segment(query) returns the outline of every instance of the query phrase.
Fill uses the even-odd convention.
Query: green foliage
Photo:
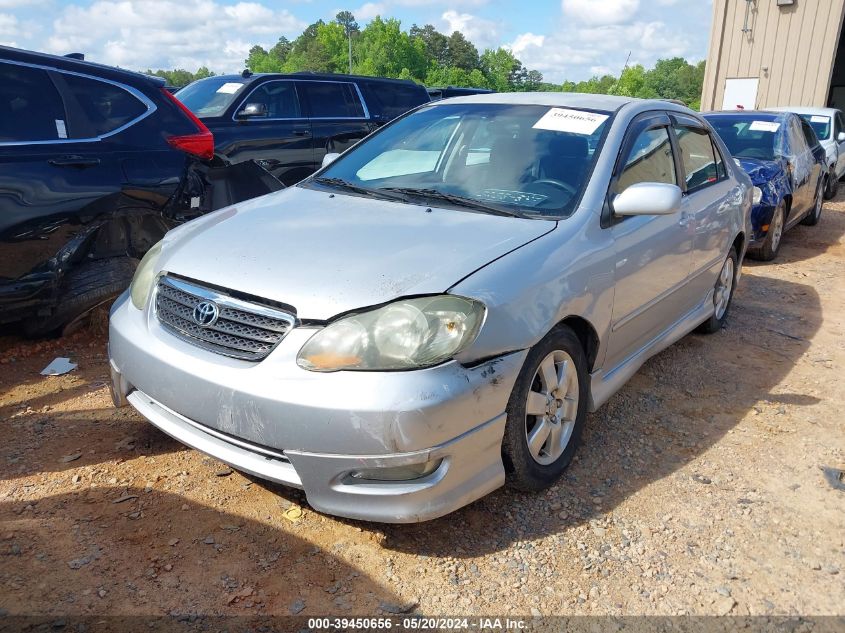
[[[486,88],[498,91],[558,91],[621,95],[631,97],[676,99],[698,109],[704,76],[704,62],[693,65],[682,58],[660,59],[651,70],[639,65],[626,67],[618,77],[608,74],[578,82],[564,81],[561,85],[545,82],[540,71],[528,69],[508,48],[485,49],[482,54],[460,31],[446,36],[429,23],[423,26],[412,25],[409,31],[402,31],[400,20],[375,17],[361,30],[351,11],[339,11],[332,22],[318,21],[310,25],[292,42],[283,37],[269,50],[257,45],[250,49],[245,65],[254,72],[294,72],[306,70],[318,72],[346,73],[349,69],[351,44],[352,71],[357,74],[409,79],[433,87],[448,86]],[[162,70],[148,72],[165,78],[170,85],[179,86],[215,74],[203,66],[194,73],[181,69],[168,71]]]

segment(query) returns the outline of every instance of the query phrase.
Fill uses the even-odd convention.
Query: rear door
[[[116,128],[146,114],[152,106],[148,101],[135,97],[116,84],[74,74],[56,72],[25,65],[0,62],[0,239],[0,280],[27,278],[26,284],[51,276],[56,268],[62,265],[62,251],[73,238],[84,239],[84,227],[108,205],[110,196],[120,193],[122,180],[120,166],[109,146],[108,137]],[[91,94],[84,106],[74,98],[73,86],[84,85]]]
[[[673,128],[680,157],[683,195],[681,212],[689,217],[693,228],[690,283],[694,296],[703,299],[714,285],[715,277],[707,271],[717,271],[721,269],[727,245],[731,243],[731,212],[734,207],[730,202],[731,197],[740,195],[738,183],[728,179],[724,161],[709,131],[703,124],[693,117],[672,114]]]
[[[320,165],[326,153],[341,153],[369,134],[372,129],[367,108],[360,91],[355,83],[323,80],[300,80],[297,85],[310,118],[314,142],[314,155],[316,164]]]
[[[296,80],[274,79],[257,84],[241,98],[231,117],[210,122],[215,138],[216,151],[233,163],[254,160],[287,186],[293,185],[314,172],[318,164],[315,155],[311,125],[304,111]],[[245,116],[244,109],[249,104],[262,105],[264,114],[257,116]]]
[[[812,187],[814,183],[812,178],[815,160],[812,155],[811,149],[806,140],[798,116],[792,116],[788,118],[786,136],[788,140],[787,156],[789,161],[793,188],[793,197],[792,208],[787,224],[804,213],[812,202],[813,194]]]

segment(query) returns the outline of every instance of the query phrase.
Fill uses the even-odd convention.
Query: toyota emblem
[[[219,316],[219,309],[217,305],[210,301],[202,301],[194,307],[192,315],[195,322],[202,327],[208,327],[214,324],[217,320]]]

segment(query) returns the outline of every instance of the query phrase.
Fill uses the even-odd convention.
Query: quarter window
[[[632,185],[641,182],[654,182],[670,184],[677,184],[674,157],[667,127],[661,127],[643,131],[637,138],[630,151],[616,186],[616,194],[620,193]]]
[[[255,103],[266,105],[267,113],[267,118],[276,119],[286,119],[301,118],[301,109],[295,84],[291,81],[274,81],[265,83],[258,87],[248,96],[244,105]]]
[[[0,63],[0,142],[26,142],[55,140],[67,138],[66,116],[60,95],[45,70],[12,64]]]
[[[71,130],[71,138],[88,138],[107,134],[129,123],[146,112],[147,106],[134,96],[120,87],[94,79],[62,73],[61,77],[68,90],[81,109],[84,123],[88,129]]]
[[[336,82],[309,81],[301,83],[301,88],[306,95],[311,109],[311,116],[315,118],[364,118],[364,110],[353,84]]]
[[[717,164],[712,141],[707,131],[698,127],[676,126],[675,130],[681,155],[687,191],[692,191],[717,181],[719,177]]]

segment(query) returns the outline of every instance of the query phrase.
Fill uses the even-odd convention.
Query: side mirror
[[[237,114],[237,116],[242,118],[267,117],[267,108],[265,104],[261,103],[247,103]]]
[[[845,142],[845,132],[840,132],[837,136],[837,142],[841,142],[839,143]]]
[[[323,156],[321,167],[325,167],[332,163],[339,157],[340,153],[327,153]]]
[[[645,182],[632,185],[613,198],[612,205],[614,213],[618,216],[661,215],[671,215],[680,209],[682,193],[678,186],[664,183]]]

